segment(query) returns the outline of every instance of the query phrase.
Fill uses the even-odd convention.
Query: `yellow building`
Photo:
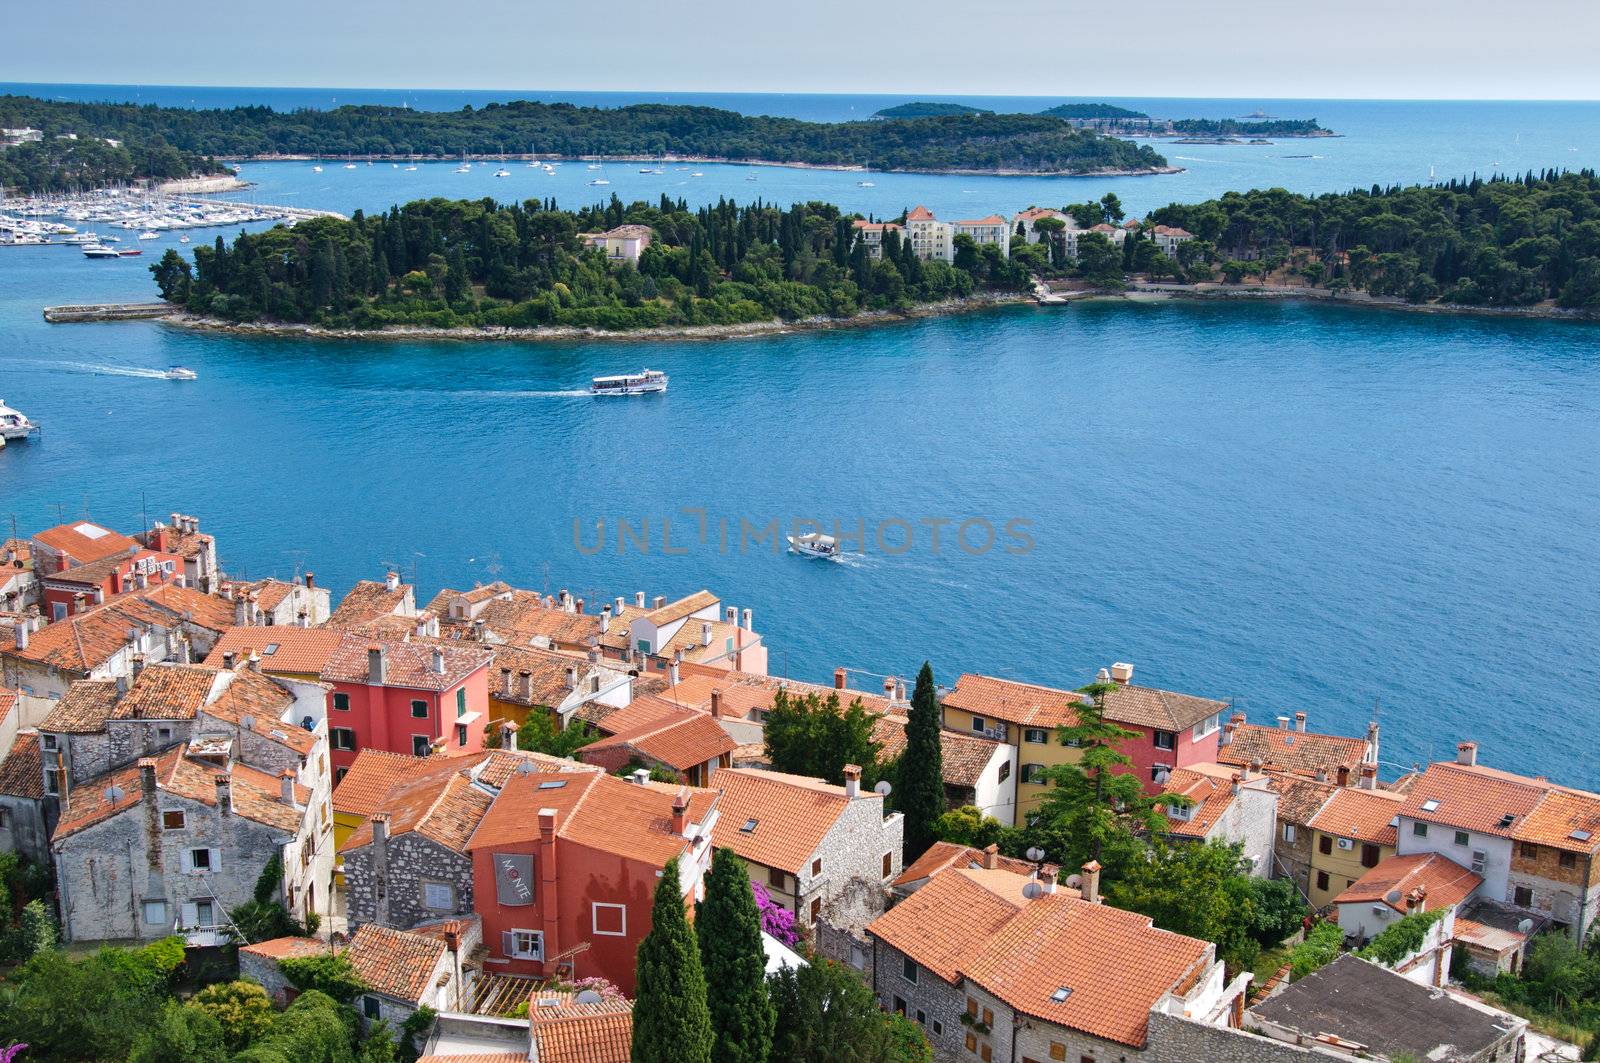
[[[1049,786],[1043,774],[1047,768],[1077,761],[1080,751],[1057,742],[1055,732],[1057,727],[1078,722],[1075,706],[1082,696],[1072,692],[974,674],[963,674],[943,702],[943,723],[947,729],[997,741],[1011,748],[1013,763],[1002,768],[1001,785],[1011,786],[1016,825],[1026,824],[1028,814],[1036,810]]]
[[[1368,764],[1361,788],[1339,788],[1308,823],[1311,832],[1310,903],[1314,909],[1322,909],[1382,861],[1396,853],[1398,816],[1407,799],[1402,795],[1371,787],[1376,775]]]

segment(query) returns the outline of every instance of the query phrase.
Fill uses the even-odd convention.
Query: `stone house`
[[[270,578],[251,581],[233,581],[224,585],[223,595],[233,601],[236,625],[314,628],[327,621],[330,615],[330,594],[326,588],[316,586],[313,572],[291,582]]]
[[[1149,1021],[1153,1008],[1175,1006],[1191,1019],[1215,1027],[1237,1026],[1248,973],[1228,984],[1211,943],[1155,929],[1146,917],[1098,904],[1098,864],[1085,866],[1081,896],[1042,879],[999,868],[949,867],[866,928],[874,954],[871,987],[882,1005],[919,1023],[940,1060],[1121,1061],[1157,1050]]]
[[[1269,877],[1276,832],[1278,797],[1264,777],[1219,764],[1197,764],[1173,770],[1163,790],[1169,794],[1180,794],[1189,804],[1173,803],[1163,807],[1167,820],[1167,838],[1178,841],[1211,842],[1242,845],[1242,855],[1251,876]]]
[[[418,615],[414,589],[411,585],[402,583],[397,573],[389,571],[383,581],[359,580],[328,618],[328,626],[341,629],[357,628],[390,617],[410,619]]]
[[[1308,903],[1312,884],[1311,868],[1314,845],[1310,822],[1336,791],[1333,784],[1288,773],[1269,771],[1266,775],[1267,783],[1278,795],[1277,815],[1271,877],[1287,879],[1294,884],[1302,899]]]
[[[522,725],[531,711],[547,711],[555,715],[559,727],[564,727],[587,705],[603,711],[626,708],[633,699],[634,677],[626,670],[600,661],[597,651],[584,658],[548,649],[508,645],[490,645],[494,658],[491,668],[490,707],[491,725],[508,720]]]
[[[764,887],[775,903],[796,914],[798,923],[818,929],[825,923],[834,932],[828,954],[849,963],[851,939],[864,944],[863,930],[885,909],[891,884],[902,871],[903,814],[886,812],[883,796],[860,786],[860,767],[847,764],[843,787],[798,775],[735,767],[718,773],[716,783],[722,792],[713,839],[717,847],[730,849],[746,862],[752,881]]]
[[[44,793],[38,731],[26,728],[15,733],[5,750],[4,759],[0,763],[0,848],[17,852],[33,862],[48,861],[49,838],[44,815]],[[4,701],[8,692],[0,691],[0,702]]]
[[[339,948],[331,942],[313,937],[287,936],[240,946],[237,952],[240,976],[261,984],[276,1007],[286,1007],[298,992],[279,967],[278,960],[338,953]]]
[[[1279,716],[1276,728],[1246,723],[1246,713],[1234,710],[1219,739],[1218,762],[1241,768],[1254,766],[1258,770],[1336,781],[1341,785],[1353,785],[1359,780],[1361,764],[1377,765],[1379,729],[1376,722],[1370,722],[1366,739],[1309,732],[1307,712],[1295,712],[1293,729],[1288,716]]]

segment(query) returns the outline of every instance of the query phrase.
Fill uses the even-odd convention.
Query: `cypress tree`
[[[930,664],[925,662],[918,674],[907,724],[907,744],[900,761],[901,765],[897,805],[904,815],[904,835],[903,852],[907,863],[921,855],[934,841],[933,825],[945,809],[943,784],[940,710],[936,698],[934,677]]]
[[[767,990],[760,921],[745,864],[730,850],[718,849],[706,882],[706,897],[698,906],[695,927],[707,989],[707,999],[714,1039],[713,1057],[720,1063],[766,1063],[772,1047],[776,1014]]]
[[[652,912],[652,929],[638,947],[636,966],[636,995],[633,1016],[631,1063],[711,1063],[713,1035],[707,1004],[706,984],[695,936],[688,923],[681,894],[677,857],[666,864],[656,887]]]

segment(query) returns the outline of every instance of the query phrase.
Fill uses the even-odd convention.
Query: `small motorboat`
[[[186,244],[190,242],[190,238],[186,235],[180,235],[179,239],[179,243]]]
[[[875,182],[868,180],[862,180],[857,183],[857,187],[868,188],[875,187]]]
[[[143,253],[142,249],[136,248],[128,248],[115,251],[116,257],[140,257]]]
[[[512,175],[509,170],[502,167],[493,175],[497,178],[508,178]]]
[[[587,182],[591,186],[608,186],[610,183],[608,179],[603,178],[599,178]]]
[[[86,258],[97,259],[105,259],[116,258],[120,256],[120,252],[116,249],[100,243],[95,243],[82,246],[82,253]]]
[[[662,372],[645,369],[638,373],[593,378],[591,384],[591,395],[630,395],[660,393],[667,391],[668,375]]]
[[[192,369],[182,366],[175,365],[169,367],[164,374],[164,379],[189,381],[198,379],[198,374]]]
[[[31,421],[21,412],[5,405],[4,401],[0,399],[0,446],[6,441],[17,440],[25,440],[40,433],[40,427]]]
[[[314,165],[312,169],[316,173],[322,173],[324,168],[320,165]]]
[[[810,533],[802,535],[786,537],[791,552],[804,556],[832,560],[838,559],[841,553],[839,543],[834,537],[819,533]]]
[[[153,240],[160,239],[160,235],[156,232],[148,230],[140,233],[137,238],[142,241]]]

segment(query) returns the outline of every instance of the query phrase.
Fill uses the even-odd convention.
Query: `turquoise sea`
[[[773,671],[820,681],[837,665],[907,675],[928,656],[945,682],[964,669],[1074,686],[1114,660],[1134,661],[1139,681],[1235,700],[1259,721],[1305,709],[1314,726],[1357,733],[1377,706],[1384,729],[1385,776],[1476,737],[1491,763],[1600,788],[1600,772],[1582,739],[1600,701],[1600,327],[1573,323],[1416,315],[1318,306],[1100,305],[1015,309],[899,325],[724,342],[508,344],[310,341],[201,335],[150,324],[45,326],[38,312],[47,303],[148,297],[147,263],[174,239],[170,234],[139,259],[91,263],[66,247],[0,249],[0,396],[45,423],[43,441],[0,451],[0,518],[27,529],[84,513],[122,527],[177,509],[201,515],[234,573],[287,576],[308,568],[337,591],[395,565],[431,591],[496,578],[598,600],[639,590],[671,595],[707,586],[754,615],[771,646]],[[890,214],[914,202],[963,216],[1117,192],[1134,211],[1235,187],[1274,183],[1309,191],[1480,170],[1597,163],[1600,106],[1577,104],[1373,104],[1278,101],[1163,101],[1152,113],[1313,115],[1349,136],[1265,148],[1163,148],[1205,158],[1174,178],[1036,180],[871,175],[728,166],[650,175],[608,165],[609,188],[572,163],[555,178],[513,164],[507,180],[477,169],[246,165],[255,198],[347,211],[427,195],[555,196],[569,206],[603,195],[835,200],[848,208]],[[845,565],[810,562],[739,542],[739,529],[798,520],[867,528],[867,554]],[[672,374],[669,395],[599,402],[577,393],[592,375],[649,365]],[[744,97],[742,108],[834,118],[841,98]],[[199,370],[192,384],[156,379],[173,362]],[[619,521],[635,532],[619,553]]]

